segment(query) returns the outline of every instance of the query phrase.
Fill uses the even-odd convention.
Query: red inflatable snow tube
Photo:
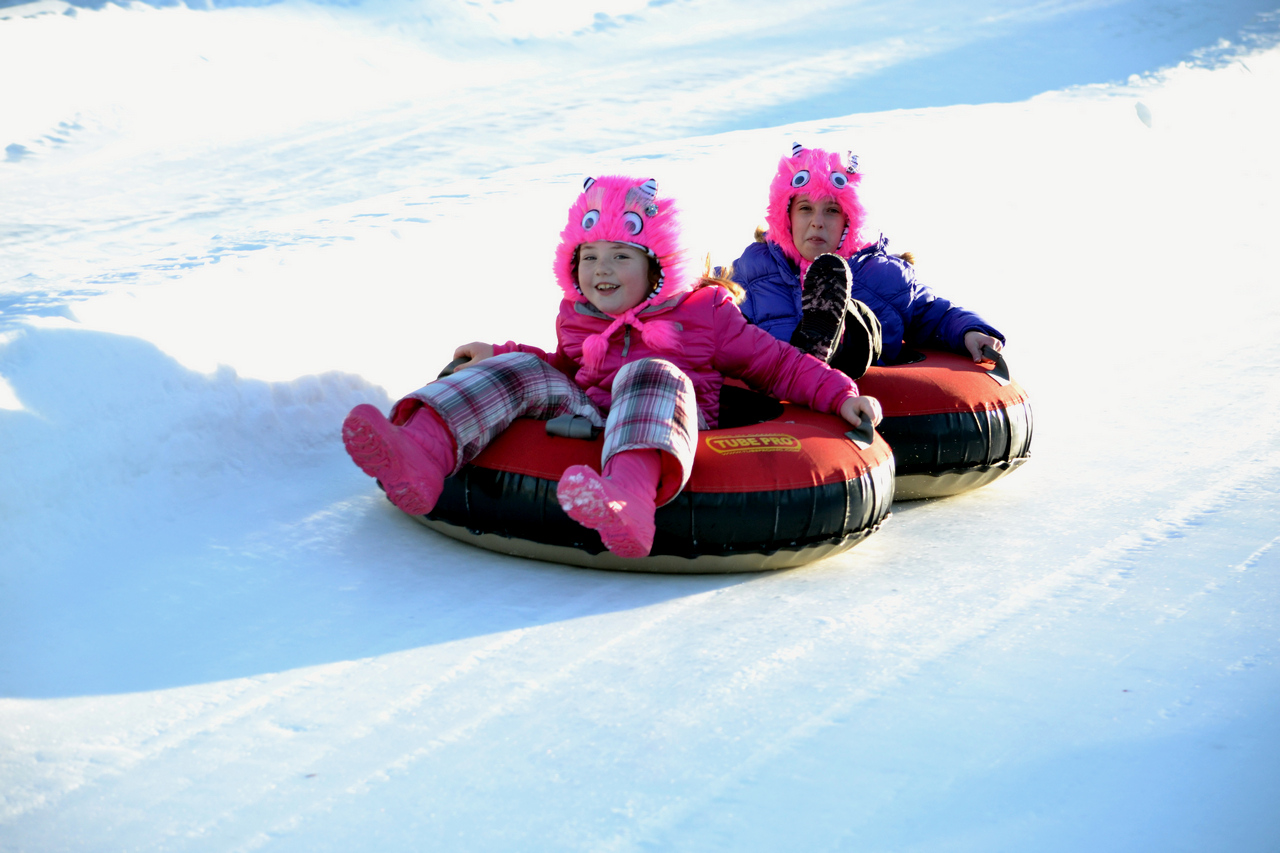
[[[853,437],[842,419],[727,387],[722,398],[723,422],[742,425],[701,432],[691,479],[682,494],[657,511],[655,541],[650,557],[621,559],[604,549],[598,534],[573,522],[558,505],[554,489],[564,469],[582,463],[599,470],[603,438],[587,440],[547,435],[546,422],[520,418],[471,463],[448,481],[435,510],[417,520],[451,537],[495,551],[578,566],[620,570],[680,573],[761,571],[795,566],[847,550],[875,531],[889,513],[894,493],[893,453],[883,439],[872,433]]]
[[[980,366],[967,357],[939,350],[906,351],[895,366],[873,367],[858,382],[861,393],[879,398],[885,414],[877,429],[895,452],[897,500],[951,496],[988,484],[1021,466],[1029,457],[1033,426],[1032,410],[1027,392],[1011,378],[1001,354],[989,349],[985,352],[995,363]]]

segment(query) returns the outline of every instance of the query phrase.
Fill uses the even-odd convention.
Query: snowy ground
[[[585,4],[534,16],[523,1],[428,12],[416,5],[124,8],[42,0],[0,12],[0,372],[0,850],[423,850],[1276,851],[1280,834],[1280,286],[1273,266],[1280,174],[1272,149],[1280,126],[1280,29],[1265,5],[1164,3],[940,5],[821,7],[834,23],[823,35],[765,4]],[[922,278],[1007,331],[1009,365],[1034,398],[1033,461],[1006,480],[965,497],[900,505],[882,530],[847,554],[793,571],[754,576],[672,577],[593,572],[503,557],[439,537],[396,512],[342,453],[337,426],[355,402],[385,403],[435,373],[457,343],[477,338],[548,343],[556,292],[548,271],[556,232],[584,173],[645,172],[682,200],[692,247],[731,261],[761,220],[768,174],[793,139],[861,154],[869,208],[896,248],[914,251]]]

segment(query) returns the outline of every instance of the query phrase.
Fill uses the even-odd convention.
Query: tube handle
[[[469,357],[460,357],[452,361],[442,369],[442,371],[438,374],[437,379],[446,377],[454,373],[457,368],[471,360]]]
[[[859,425],[846,432],[845,436],[851,440],[859,449],[864,450],[870,448],[874,442],[875,434],[875,429],[870,418],[862,417]]]
[[[982,349],[982,355],[986,358],[994,362],[995,366],[989,372],[993,379],[1001,385],[1006,385],[1011,382],[1010,373],[1006,362],[1001,353],[988,345],[984,345]]]

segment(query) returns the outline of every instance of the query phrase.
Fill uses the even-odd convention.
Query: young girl
[[[598,531],[606,548],[622,557],[646,557],[653,542],[655,508],[677,496],[689,478],[699,430],[716,427],[723,375],[732,375],[783,398],[839,415],[856,427],[864,417],[878,423],[882,412],[876,399],[859,396],[851,379],[746,323],[730,292],[712,279],[695,280],[684,272],[675,205],[657,197],[657,183],[622,177],[591,178],[571,209],[555,258],[555,275],[564,293],[556,325],[558,347],[553,353],[511,342],[496,346],[478,342],[459,346],[454,358],[469,357],[470,364],[397,402],[389,420],[370,404],[355,407],[342,426],[345,448],[359,467],[382,484],[390,500],[406,513],[427,514],[436,505],[445,479],[471,460],[518,416],[548,419],[564,414],[583,416],[605,432],[601,474],[586,466],[570,466],[559,481],[556,495],[565,512],[580,524]]]
[[[855,156],[843,165],[838,155],[818,149],[807,149],[795,144],[791,156],[782,158],[770,187],[765,232],[757,231],[756,240],[732,266],[732,276],[747,292],[741,310],[752,323],[858,378],[875,359],[893,364],[905,344],[940,347],[970,354],[975,362],[983,361],[982,346],[1003,349],[1004,336],[978,315],[935,295],[928,287],[917,282],[909,255],[888,255],[886,238],[864,246],[859,235],[866,215],[856,191],[861,178]]]

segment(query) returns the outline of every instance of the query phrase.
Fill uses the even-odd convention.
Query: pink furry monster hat
[[[685,258],[680,245],[681,235],[676,207],[670,199],[658,200],[656,181],[619,176],[586,179],[583,190],[571,208],[555,256],[555,275],[568,300],[587,301],[578,288],[575,258],[577,248],[585,242],[607,241],[625,243],[640,248],[656,259],[662,272],[658,288],[646,301],[653,302],[660,296],[664,299],[692,289],[694,282],[685,275]]]
[[[791,155],[781,159],[770,187],[766,221],[769,240],[779,245],[788,257],[806,271],[809,264],[802,256],[793,241],[790,214],[791,204],[798,195],[807,194],[814,203],[835,199],[846,217],[846,229],[836,253],[848,259],[863,246],[860,231],[867,216],[856,192],[861,176],[857,170],[857,158],[850,153],[848,165],[842,164],[837,154],[819,149],[808,149],[795,142]]]
[[[619,176],[605,176],[597,179],[588,178],[580,195],[571,208],[556,253],[554,268],[557,280],[569,301],[588,302],[577,284],[576,251],[582,243],[604,241],[623,243],[640,248],[657,261],[660,271],[657,287],[645,300],[614,319],[603,332],[587,337],[583,343],[584,362],[594,370],[602,365],[611,339],[619,329],[629,325],[639,331],[645,343],[656,350],[681,353],[680,328],[675,323],[657,318],[645,321],[640,317],[647,307],[693,289],[694,280],[687,276],[676,207],[670,200],[658,201],[656,181]]]

